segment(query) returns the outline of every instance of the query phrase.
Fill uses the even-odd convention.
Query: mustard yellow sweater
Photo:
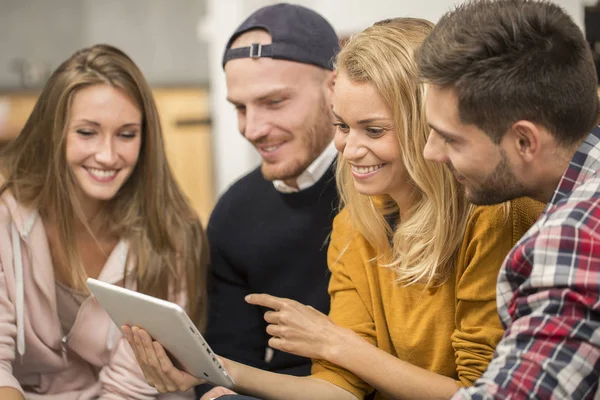
[[[371,260],[377,255],[366,240],[351,227],[347,210],[343,210],[334,220],[332,238],[328,253],[328,261],[332,274],[329,286],[331,301],[330,317],[336,324],[352,329],[373,345],[409,363],[456,380],[458,386],[471,385],[485,370],[503,333],[496,309],[496,279],[503,260],[511,248],[535,221],[543,209],[543,205],[530,199],[524,198],[512,201],[508,214],[499,206],[477,207],[470,217],[455,267],[450,278],[443,285],[425,290],[423,284],[404,287],[394,283],[396,276],[392,269],[378,266]],[[352,393],[360,399],[374,391],[371,386],[350,372],[328,362],[315,359],[312,369],[312,377],[328,381]],[[383,395],[377,393],[375,399],[384,399]]]

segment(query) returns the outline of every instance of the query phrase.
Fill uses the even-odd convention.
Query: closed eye
[[[235,104],[234,107],[236,111],[241,113],[245,113],[246,109],[246,107],[242,105],[239,105]]]
[[[348,133],[349,131],[349,126],[346,124],[339,122],[335,123],[333,123],[333,126],[335,126],[337,130],[338,130],[344,133]]]
[[[126,139],[132,139],[136,137],[138,133],[137,131],[130,131],[126,132],[122,132],[118,135]]]
[[[382,136],[386,133],[386,130],[381,128],[366,128],[366,130],[369,136],[373,138],[378,138]]]
[[[440,135],[445,143],[448,144],[453,144],[457,141],[455,139],[451,137],[446,135],[440,134]]]
[[[266,100],[264,104],[269,108],[272,109],[277,109],[281,107],[285,104],[286,100],[285,98],[274,98],[272,99]]]

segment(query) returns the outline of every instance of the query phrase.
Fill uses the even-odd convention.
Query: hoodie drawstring
[[[17,331],[17,351],[21,359],[25,353],[25,337],[24,314],[25,310],[24,297],[24,288],[23,263],[21,241],[22,239],[14,220],[11,227],[12,233],[12,243],[13,257],[15,276],[16,301],[15,307]],[[106,345],[108,349],[112,350],[122,335],[119,328],[111,321],[108,332]],[[124,242],[120,242],[118,251],[122,270],[124,271],[128,252],[128,245]],[[38,213],[34,213],[25,223],[23,227],[23,239],[28,236],[34,224]]]
[[[25,337],[24,314],[25,310],[24,299],[24,287],[23,266],[23,262],[21,244],[21,236],[15,223],[13,220],[12,227],[12,242],[15,277],[16,301],[15,308],[16,314],[17,336],[17,350],[22,362],[22,358],[25,353]],[[37,217],[37,213],[33,213],[25,223],[23,227],[23,236],[27,237],[31,230]]]
[[[12,241],[15,275],[16,299],[16,314],[17,336],[17,351],[20,357],[24,356],[25,350],[24,325],[24,289],[23,268],[23,264],[21,248],[21,238],[14,222],[12,223]]]

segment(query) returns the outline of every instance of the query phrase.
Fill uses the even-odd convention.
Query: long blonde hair
[[[166,158],[158,112],[150,89],[139,69],[128,56],[116,48],[106,45],[96,45],[75,53],[54,72],[45,86],[24,128],[17,138],[3,149],[0,155],[0,172],[5,180],[0,192],[9,189],[19,202],[38,209],[42,217],[56,222],[58,238],[64,245],[67,269],[62,274],[73,288],[85,291],[86,274],[76,243],[74,231],[75,221],[82,219],[80,205],[75,194],[72,174],[66,162],[66,136],[73,96],[80,90],[93,85],[106,84],[118,88],[134,100],[142,112],[142,142],[138,162],[132,174],[106,206],[105,232],[127,240],[130,247],[129,256],[133,263],[133,278],[139,291],[165,299],[175,300],[175,296],[185,290],[189,314],[200,327],[204,326],[206,293],[205,280],[208,251],[204,232],[197,216],[174,179]]]
[[[408,184],[414,185],[414,202],[411,210],[403,210],[404,219],[397,224],[394,232],[385,218],[399,214],[398,205],[387,195],[373,197],[360,194],[355,188],[349,164],[340,159],[336,172],[342,207],[348,208],[351,220],[357,230],[374,248],[378,255],[377,263],[394,268],[400,284],[408,285],[419,283],[430,285],[439,285],[447,279],[463,237],[467,219],[471,209],[464,195],[464,191],[447,168],[440,164],[425,161],[423,153],[429,132],[424,110],[425,86],[420,83],[414,52],[432,29],[433,24],[426,20],[413,18],[398,18],[378,22],[350,39],[342,49],[337,58],[336,69],[346,74],[351,81],[369,83],[373,85],[391,111],[398,136],[398,141],[402,161],[411,179]]]

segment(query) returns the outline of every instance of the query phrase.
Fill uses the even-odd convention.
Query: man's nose
[[[448,158],[446,152],[446,147],[444,142],[442,138],[433,131],[430,131],[423,153],[425,159],[431,161],[440,163],[444,163],[448,162]]]
[[[245,125],[242,133],[245,138],[251,142],[255,142],[259,140],[267,134],[269,125],[259,110],[249,108],[246,110],[245,121]]]

